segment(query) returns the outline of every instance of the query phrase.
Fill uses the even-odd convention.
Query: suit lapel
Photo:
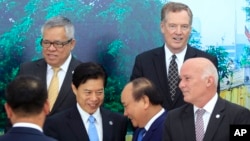
[[[77,65],[77,61],[76,61],[73,56],[70,63],[66,74],[62,85],[57,99],[53,108],[52,109],[51,113],[53,113],[55,109],[58,109],[56,108],[60,107],[61,103],[63,103],[63,102],[66,98],[69,93],[70,95],[72,90],[71,90],[72,74],[74,69]]]
[[[169,90],[169,86],[165,84],[168,84],[167,79],[166,61],[165,56],[164,45],[163,47],[159,48],[159,51],[158,49],[156,53],[155,51],[155,56],[153,60],[153,63],[156,71],[155,71],[159,81],[160,86],[163,91],[168,92]],[[172,103],[172,102],[171,98],[169,94],[168,94],[164,95],[164,96],[168,102],[166,103]]]
[[[191,104],[187,104],[185,110],[184,108],[183,113],[181,117],[181,122],[182,122],[181,124],[183,125],[183,129],[187,132],[184,132],[184,139],[190,139],[190,141],[194,141],[196,140],[195,135],[194,117],[193,106]],[[181,131],[180,133],[182,133]]]
[[[88,135],[84,124],[76,107],[74,107],[69,113],[66,117],[68,120],[65,121],[67,125],[68,125],[72,132],[77,138],[78,140],[76,141],[89,141]]]
[[[101,107],[100,110],[102,116],[103,132],[103,141],[113,140],[112,139],[113,135],[114,136],[113,134],[115,129],[114,129],[113,125],[114,121],[110,114],[110,112]]]
[[[204,137],[204,141],[208,141],[212,140],[214,136],[217,131],[217,130],[220,125],[220,124],[224,117],[225,113],[223,111],[225,108],[225,101],[223,101],[219,96],[218,99],[211,116],[209,121],[208,126],[206,130],[205,136]]]
[[[165,118],[167,114],[166,110],[165,112],[161,114],[161,116],[156,119],[150,127],[146,134],[145,135],[143,139],[144,140],[152,140],[151,137],[153,136],[151,136],[157,129],[157,127],[158,129],[160,125],[161,127],[161,123],[162,125],[164,120],[165,122]]]
[[[196,57],[197,55],[196,51],[189,45],[187,45],[186,55],[185,53],[184,61],[188,60],[187,59]]]
[[[36,64],[35,68],[36,67],[35,69],[34,67],[35,72],[34,70],[34,75],[40,78],[42,82],[44,85],[45,86],[47,86],[47,74],[46,76],[47,72],[47,65],[44,59],[40,60],[42,61],[37,61]]]

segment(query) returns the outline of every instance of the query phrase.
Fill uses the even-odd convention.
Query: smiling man
[[[121,101],[124,107],[124,115],[128,117],[131,120],[132,124],[136,129],[133,135],[132,141],[160,141],[162,140],[163,128],[163,124],[165,120],[167,113],[161,105],[163,101],[161,97],[157,92],[155,87],[148,79],[144,78],[137,78],[127,84],[124,88],[122,92],[121,99]]]
[[[218,63],[217,58],[210,55],[202,51],[192,47],[188,43],[189,38],[192,30],[192,21],[193,15],[191,9],[186,5],[182,3],[174,2],[167,2],[163,7],[161,11],[161,21],[160,28],[164,38],[165,43],[162,47],[156,48],[142,53],[137,56],[136,57],[131,77],[130,79],[132,80],[139,77],[145,77],[152,81],[157,88],[158,92],[161,96],[163,100],[163,107],[169,111],[175,108],[179,107],[185,103],[183,99],[183,95],[178,87],[178,73],[184,61],[190,58],[199,57],[203,57],[207,58],[212,61],[217,68]]]
[[[72,82],[72,88],[76,97],[77,104],[70,109],[59,113],[49,117],[46,121],[44,126],[44,130],[45,134],[54,138],[60,141],[125,141],[125,138],[127,130],[127,118],[121,114],[113,112],[102,107],[104,99],[104,91],[107,80],[106,74],[102,66],[98,64],[91,62],[87,62],[79,65],[74,71]],[[91,121],[90,117],[94,117],[94,126]],[[96,134],[92,137],[92,133]],[[90,130],[94,128],[95,131]],[[91,139],[93,137],[96,139]]]
[[[74,48],[76,43],[74,35],[75,31],[72,22],[68,18],[60,16],[49,18],[41,28],[42,38],[40,42],[42,49],[43,58],[41,59],[21,64],[20,69],[18,75],[27,74],[35,76],[41,79],[43,84],[47,87],[49,95],[50,109],[50,115],[64,110],[71,107],[75,104],[75,96],[71,88],[72,71],[74,70],[76,66],[80,64],[81,62],[72,56],[71,52]],[[51,86],[53,78],[53,76],[57,76],[57,83]],[[59,72],[53,72],[56,68]]]

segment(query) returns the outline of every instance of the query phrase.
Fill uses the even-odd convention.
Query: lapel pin
[[[108,122],[110,123],[108,124],[113,125],[113,122],[111,121]]]
[[[218,113],[216,116],[217,119],[221,117],[220,116]]]

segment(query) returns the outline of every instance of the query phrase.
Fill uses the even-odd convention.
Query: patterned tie
[[[169,66],[168,77],[168,79],[170,91],[172,101],[174,100],[176,92],[176,90],[178,83],[179,79],[178,72],[178,68],[177,64],[175,60],[176,59],[176,55],[172,55],[172,59]]]
[[[95,119],[91,114],[88,119],[89,121],[88,135],[90,140],[91,141],[98,141],[99,139],[98,140],[98,135],[97,130],[95,124]]]
[[[53,68],[54,74],[51,80],[50,85],[48,89],[48,97],[50,105],[50,110],[52,109],[57,98],[59,91],[59,82],[58,73],[60,70],[60,68]]]
[[[196,116],[197,114],[196,118],[195,127],[196,137],[196,141],[203,141],[204,135],[204,128],[203,117],[202,119],[204,112],[205,114],[205,110],[203,109],[198,109],[196,112]]]
[[[139,133],[138,136],[137,141],[142,141],[143,138],[145,133],[146,133],[146,132],[145,128],[142,128]]]

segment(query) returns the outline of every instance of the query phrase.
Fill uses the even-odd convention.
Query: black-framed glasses
[[[48,48],[52,45],[56,48],[62,48],[66,45],[70,43],[72,40],[73,39],[70,39],[64,42],[57,41],[53,42],[48,41],[41,39],[41,42],[40,43],[42,47],[47,48]]]

